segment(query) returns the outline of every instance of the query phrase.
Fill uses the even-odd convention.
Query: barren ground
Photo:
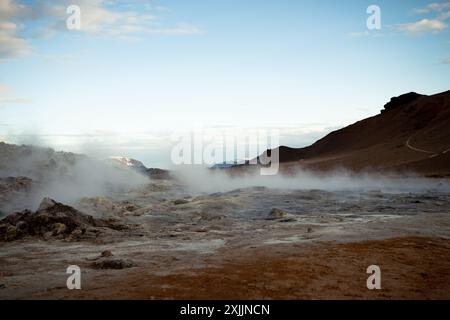
[[[80,240],[30,238],[0,243],[0,298],[7,299],[302,299],[450,299],[450,198],[448,193],[435,190],[409,191],[405,192],[373,190],[331,191],[317,190],[279,190],[257,187],[214,193],[191,193],[173,182],[161,181],[132,192],[107,197],[84,199],[76,205],[78,209],[97,218],[112,218],[125,227]],[[382,290],[372,292],[366,288],[367,268],[370,264],[380,266],[382,273]],[[70,265],[79,265],[82,273],[82,290],[68,290],[66,268]],[[97,262],[105,260],[128,262],[117,269],[94,267]],[[103,251],[111,251],[112,257],[99,257]]]

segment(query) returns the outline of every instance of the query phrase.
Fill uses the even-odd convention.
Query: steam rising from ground
[[[42,194],[48,197],[64,202],[70,203],[83,197],[91,197],[109,194],[113,192],[122,192],[142,185],[148,182],[147,178],[131,170],[115,167],[90,159],[79,159],[70,167],[65,175],[52,175],[38,199],[42,199]]]
[[[44,197],[49,197],[58,201],[70,204],[81,198],[98,196],[124,191],[143,185],[148,182],[148,178],[131,170],[114,166],[85,156],[62,152],[56,152],[51,149],[40,148],[27,146],[18,146],[2,144],[0,158],[0,178],[15,177],[24,177],[31,178],[30,185],[25,188],[26,192],[9,193],[13,195],[7,199],[0,198],[0,210],[5,211],[24,209],[35,209]]]
[[[450,192],[450,183],[446,180],[430,179],[409,175],[398,176],[390,175],[385,175],[377,173],[353,173],[343,170],[338,170],[325,174],[316,174],[311,172],[299,170],[295,175],[289,175],[263,176],[257,173],[251,174],[243,174],[231,176],[226,171],[218,170],[211,170],[199,167],[197,168],[184,168],[176,171],[175,176],[192,191],[205,193],[226,192],[242,188],[261,187],[276,189],[303,190],[323,190],[327,191],[358,190],[379,190],[386,193],[421,192],[433,191]]]
[[[95,160],[86,156],[62,152],[56,152],[51,149],[10,145],[0,143],[0,210],[4,213],[26,209],[36,209],[43,197],[49,197],[58,201],[72,205],[82,198],[103,196],[118,192],[124,192],[144,186],[150,182],[149,178],[126,168],[116,167],[102,161]],[[182,192],[208,194],[255,187],[263,187],[282,190],[292,190],[357,191],[379,191],[385,193],[425,193],[431,191],[450,193],[450,184],[448,180],[430,179],[409,175],[390,175],[378,173],[363,173],[357,174],[341,170],[319,174],[298,169],[294,175],[261,176],[259,170],[254,170],[254,174],[242,171],[214,170],[202,167],[190,166],[179,167],[172,174],[177,180],[170,182],[173,192],[178,187],[182,187]],[[16,192],[15,187],[3,186],[6,177],[15,177],[11,180],[21,189]],[[31,179],[20,180],[16,177],[27,177]],[[126,196],[133,202],[131,194]],[[27,185],[25,189],[21,184]]]

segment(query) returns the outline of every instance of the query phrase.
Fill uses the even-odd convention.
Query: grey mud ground
[[[79,210],[98,218],[113,218],[127,227],[123,230],[107,232],[97,238],[78,241],[31,239],[0,243],[0,299],[360,299],[450,299],[450,197],[449,193],[433,190],[423,190],[419,192],[388,192],[375,189],[331,191],[315,190],[286,190],[257,187],[241,189],[220,193],[191,193],[174,181],[160,180],[130,192],[95,198],[84,199],[73,205]],[[111,251],[114,259],[121,259],[132,262],[132,267],[120,269],[96,269],[91,266],[103,251]],[[375,293],[366,289],[366,268],[373,264],[380,265],[383,277],[383,289]],[[66,268],[70,265],[78,265],[82,272],[82,290],[68,290]]]

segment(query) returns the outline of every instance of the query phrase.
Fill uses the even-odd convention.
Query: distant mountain
[[[148,168],[140,161],[135,159],[124,157],[113,156],[108,158],[108,161],[114,165],[124,168],[128,168],[138,172],[146,175],[153,179],[162,179],[160,180],[170,179],[170,172],[162,169],[154,168]]]
[[[234,162],[226,162],[215,164],[212,167],[211,165],[211,169],[223,169],[230,168],[234,167],[239,166],[239,163],[243,164],[243,161],[240,162],[236,161],[232,161]]]
[[[335,131],[308,147],[296,149],[283,146],[279,148],[280,158],[283,170],[294,170],[296,166],[317,170],[328,170],[341,167],[357,171],[368,169],[402,171],[413,171],[428,175],[450,175],[450,90],[436,95],[428,96],[412,93],[392,98],[379,115],[360,121],[345,128]],[[271,154],[270,149],[263,154]]]
[[[131,158],[125,157],[124,157],[113,156],[108,159],[111,163],[124,167],[132,169],[139,171],[146,171],[147,169],[144,164],[140,161]]]

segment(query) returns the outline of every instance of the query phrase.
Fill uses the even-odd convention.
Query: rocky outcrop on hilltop
[[[397,108],[403,106],[404,106],[414,101],[419,98],[425,96],[414,92],[409,92],[411,93],[404,94],[397,97],[393,97],[387,104],[385,104],[384,108],[381,112],[383,113]]]

